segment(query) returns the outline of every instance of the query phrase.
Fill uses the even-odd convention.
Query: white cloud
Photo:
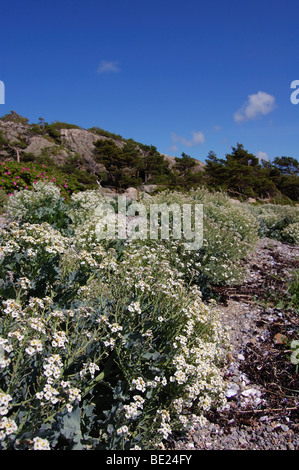
[[[248,100],[242,108],[237,111],[234,115],[234,120],[237,122],[243,122],[255,119],[262,115],[266,115],[273,111],[276,106],[275,101],[275,97],[265,92],[259,91],[258,93],[249,95]]]
[[[194,145],[201,144],[205,142],[205,137],[203,133],[204,132],[199,131],[197,132],[192,132],[192,142],[191,140],[192,146]]]
[[[174,143],[178,142],[188,147],[192,147],[196,146],[205,142],[205,137],[202,131],[192,131],[191,134],[192,134],[192,138],[188,140],[184,137],[176,134],[177,133],[172,133],[172,139]]]
[[[178,150],[178,146],[174,144],[174,146],[173,144],[170,148],[169,146],[169,150],[173,152],[177,152]]]
[[[103,60],[99,65],[97,71],[99,74],[106,73],[116,73],[120,72],[119,62],[117,61],[109,61]]]
[[[256,157],[260,160],[258,161],[266,160],[264,161],[269,161],[269,157],[267,153],[262,151],[258,151],[256,155]]]

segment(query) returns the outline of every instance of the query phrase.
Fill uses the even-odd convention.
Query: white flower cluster
[[[43,350],[43,344],[41,340],[39,339],[32,339],[34,340],[30,340],[29,345],[25,350],[28,355],[31,356]]]
[[[59,354],[55,354],[45,359],[43,366],[44,371],[43,373],[47,378],[47,382],[50,383],[55,379],[59,378],[61,373],[61,369],[63,365],[61,358]]]
[[[12,223],[9,227],[10,231],[2,230],[2,243],[4,243],[1,248],[0,254],[4,255],[8,252],[12,252],[12,247],[14,253],[19,252],[26,253],[31,258],[33,258],[42,251],[49,254],[61,254],[66,250],[70,243],[68,238],[62,235],[50,225],[46,222],[41,224],[34,224],[24,223],[21,227],[16,223]]]
[[[79,388],[71,386],[70,382],[68,381],[61,380],[58,386],[59,390],[52,385],[57,382],[61,375],[61,370],[63,366],[60,355],[55,354],[45,359],[43,367],[44,371],[43,372],[47,379],[47,382],[44,386],[42,390],[35,395],[37,399],[41,400],[41,405],[45,405],[47,401],[50,402],[54,405],[58,402],[64,403],[66,407],[69,412],[73,410],[73,404],[76,400],[79,401],[81,400],[81,392]],[[64,396],[67,395],[67,401],[66,403]]]
[[[51,450],[50,445],[47,439],[43,439],[39,437],[35,437],[33,440],[33,450]]]
[[[128,404],[129,405],[124,405],[125,415],[126,419],[131,419],[133,420],[137,418],[139,414],[139,409],[142,410],[145,399],[143,398],[139,395],[132,396],[134,401]]]
[[[158,427],[158,432],[163,435],[162,436],[164,440],[167,440],[170,434],[171,435],[172,434],[172,430],[170,424],[169,425],[170,419],[170,415],[168,411],[166,410],[158,410],[157,413],[157,415],[159,415],[161,419],[161,423],[159,429]]]
[[[140,303],[138,302],[134,302],[128,306],[128,311],[132,313],[142,314],[141,313]]]
[[[7,299],[7,300],[3,302],[4,307],[5,307],[3,311],[6,315],[9,315],[13,318],[20,318],[20,317],[22,314],[22,308],[20,304],[14,299]]]
[[[276,204],[263,204],[265,205],[251,207],[251,210],[259,224],[259,231],[261,236],[279,239],[295,244],[299,244],[299,231],[298,227],[299,221],[299,208],[295,206],[282,205]]]
[[[83,366],[82,370],[80,372],[80,377],[82,377],[86,376],[88,370],[92,378],[96,377],[95,376],[96,371],[100,370],[99,369],[99,366],[96,364],[92,362],[89,363],[84,363]]]
[[[49,401],[53,404],[56,404],[59,400],[57,396],[59,395],[59,391],[57,390],[48,383],[42,388],[44,389],[40,392],[37,392],[36,394],[36,398],[38,398],[40,400]]]
[[[116,274],[123,278],[123,282],[138,295],[143,293],[152,294],[156,294],[161,293],[176,300],[178,299],[184,290],[184,283],[182,279],[182,274],[171,266],[170,262],[167,258],[170,256],[170,252],[164,246],[157,243],[150,248],[145,245],[138,245],[131,244],[124,254],[124,258],[118,267]],[[129,306],[128,310],[132,313],[141,313],[138,304],[137,300]]]
[[[133,390],[135,389],[140,391],[143,392],[146,390],[146,383],[141,376],[137,378],[132,380],[132,384],[130,389]]]
[[[10,196],[8,201],[6,205],[6,210],[10,216],[16,219],[21,219],[32,211],[33,208],[38,208],[46,204],[49,206],[52,203],[56,201],[60,198],[60,189],[55,185],[51,182],[40,182],[35,183],[32,190],[26,190],[16,191]]]
[[[18,243],[13,240],[10,240],[6,241],[5,245],[0,246],[0,260],[5,257],[5,256],[19,251],[20,247],[19,247]],[[3,230],[0,232],[5,236],[7,231]]]
[[[31,282],[28,278],[24,277],[21,277],[19,280],[20,285],[23,290],[25,291],[29,290],[31,286]]]
[[[287,226],[282,232],[283,239],[287,241],[296,245],[299,245],[299,222],[295,222],[297,223],[293,223]]]
[[[54,347],[58,347],[64,349],[65,349],[65,345],[68,341],[68,339],[66,333],[63,331],[57,331],[53,333],[52,338],[52,346]]]
[[[124,435],[128,434],[129,431],[128,426],[125,425],[121,426],[121,427],[117,429],[117,435]]]
[[[1,419],[0,424],[0,441],[4,439],[8,436],[17,432],[18,428],[14,420],[5,416]]]
[[[9,402],[12,401],[12,397],[11,395],[0,392],[0,415],[4,416],[5,415],[9,412]]]
[[[111,198],[105,197],[100,191],[94,190],[86,190],[86,191],[74,193],[71,196],[72,205],[70,211],[69,215],[73,222],[76,227],[81,225],[83,227],[84,224],[92,219],[94,219],[96,211],[99,205],[109,202]]]

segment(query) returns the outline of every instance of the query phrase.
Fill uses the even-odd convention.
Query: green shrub
[[[8,142],[6,138],[4,137],[3,133],[4,132],[0,130],[0,149],[5,149],[7,145]]]
[[[71,221],[68,215],[69,211],[69,207],[62,196],[59,188],[52,183],[48,183],[40,181],[33,186],[33,190],[23,190],[14,192],[9,198],[4,207],[5,210],[9,217],[20,222],[39,223],[46,222],[59,229],[67,228]]]
[[[25,125],[29,123],[29,119],[20,115],[14,111],[11,111],[10,113],[3,115],[5,116],[0,117],[0,120],[6,122],[14,122],[19,123]]]
[[[89,131],[100,136],[102,136],[119,141],[124,141],[123,137],[121,135],[113,133],[110,132],[105,130],[98,127],[93,127],[88,129],[88,131]]]
[[[268,204],[264,205],[251,207],[251,211],[256,218],[259,224],[259,235],[262,237],[267,237],[276,239],[282,241],[286,241],[297,244],[298,243],[297,232],[297,225],[299,221],[299,208],[295,206],[291,206]]]
[[[153,197],[148,203],[166,203],[170,205],[174,203],[183,204],[203,204],[203,246],[196,252],[183,250],[179,243],[177,253],[180,263],[187,267],[187,276],[199,285],[204,295],[212,295],[209,287],[234,284],[240,281],[244,274],[241,262],[254,248],[258,239],[258,225],[255,218],[250,212],[246,204],[233,203],[224,193],[211,193],[204,189],[197,189],[184,193],[169,191],[163,192]]]
[[[129,242],[120,259],[114,249],[106,250],[99,244],[82,246],[81,241],[63,236],[48,224],[12,224],[1,235],[0,280],[0,292],[2,303],[0,318],[0,344],[2,348],[0,386],[1,417],[0,422],[0,449],[105,449],[160,448],[175,430],[201,421],[204,412],[225,402],[225,386],[220,371],[225,355],[225,335],[218,320],[219,311],[202,303],[200,291],[196,288],[188,288],[182,280],[179,272],[173,269],[167,259],[167,249],[158,244],[155,249]]]
[[[290,305],[295,308],[299,311],[299,274],[298,269],[296,273],[295,272],[295,277],[290,284],[288,289],[288,293],[290,297]]]
[[[71,195],[70,214],[71,217],[75,226],[84,225],[90,221],[94,221],[97,209],[100,204],[109,202],[112,199],[106,197],[98,190],[87,190],[85,191],[78,192]]]
[[[50,124],[49,123],[45,123],[43,127],[45,133],[46,132],[57,144],[61,145],[61,132],[60,134],[61,129],[80,129],[80,127],[76,125],[57,121]]]
[[[2,188],[0,191],[0,207],[2,208],[8,201],[8,197],[6,193]]]
[[[72,192],[76,190],[76,182],[71,177],[67,177],[64,173],[55,168],[49,168],[45,165],[32,162],[0,162],[0,187],[6,194],[11,195],[15,191],[31,189],[40,181],[54,183],[59,187],[63,197],[68,197]]]
[[[185,241],[183,232],[180,240],[173,239],[171,232],[169,240],[157,240],[161,247],[167,247],[167,258],[173,268],[180,270],[186,282],[196,282],[205,296],[211,295],[211,287],[239,283],[243,276],[242,259],[247,256],[254,248],[258,239],[258,223],[246,204],[237,204],[233,202],[223,193],[216,193],[212,194],[203,189],[183,193],[169,190],[160,192],[151,198],[141,200],[149,215],[151,204],[165,204],[170,207],[172,203],[181,206],[188,203],[193,209],[196,204],[203,204],[203,246],[197,251],[185,249]],[[95,243],[95,231],[98,220],[96,209],[100,204],[111,202],[112,198],[104,198],[98,191],[90,191],[72,195],[71,215],[77,235],[82,242]],[[141,242],[150,248],[156,245],[156,241],[152,241],[149,236]],[[117,202],[115,198],[113,206],[117,214]],[[172,214],[170,212],[170,224]]]
[[[297,223],[292,223],[287,226],[287,227],[283,229],[282,234],[282,238],[283,240],[295,245],[299,245],[299,222],[295,222]]]

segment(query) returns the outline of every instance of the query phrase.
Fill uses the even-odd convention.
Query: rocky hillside
[[[131,139],[126,139],[98,128],[84,129],[72,124],[56,122],[49,124],[40,119],[39,124],[30,124],[27,120],[13,111],[0,119],[0,161],[14,161],[27,162],[31,161],[57,167],[69,173],[85,173],[93,184],[100,181],[103,186],[126,187],[131,186],[136,187],[142,184],[159,184],[166,185],[170,183],[174,185],[179,184],[181,179],[190,177],[196,181],[197,176],[202,172],[204,164],[187,156],[186,164],[182,164],[178,158],[160,154],[155,147],[138,143]]]

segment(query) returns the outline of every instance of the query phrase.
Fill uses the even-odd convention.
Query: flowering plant
[[[14,193],[15,191],[32,189],[40,181],[54,183],[59,188],[60,192],[63,197],[68,197],[70,193],[74,191],[75,187],[72,178],[67,178],[63,172],[53,168],[49,168],[45,165],[31,162],[17,162],[0,162],[0,187],[5,193],[10,195]]]
[[[1,232],[0,269],[1,278],[0,287],[1,303],[0,320],[0,388],[1,395],[0,446],[4,449],[50,448],[55,449],[99,449],[160,448],[176,429],[191,426],[203,419],[203,413],[212,406],[221,406],[225,401],[225,383],[221,375],[221,365],[225,357],[226,336],[218,320],[219,312],[202,302],[200,290],[186,285],[180,272],[172,267],[167,258],[167,250],[158,243],[150,247],[136,243],[125,244],[119,254],[115,247],[108,249],[99,244],[77,243],[76,238],[63,235],[48,224],[19,224],[14,222]]]
[[[287,206],[283,205],[267,204],[268,205],[255,206],[251,208],[251,211],[255,216],[259,224],[259,235],[263,237],[267,237],[295,244],[299,243],[298,231],[299,215],[299,208],[295,206]]]
[[[10,218],[20,221],[18,222],[37,223],[47,222],[52,226],[59,229],[67,228],[71,221],[69,215],[69,207],[62,196],[59,188],[54,183],[39,181],[34,186],[32,190],[24,189],[26,190],[15,191],[4,205],[7,214]]]

